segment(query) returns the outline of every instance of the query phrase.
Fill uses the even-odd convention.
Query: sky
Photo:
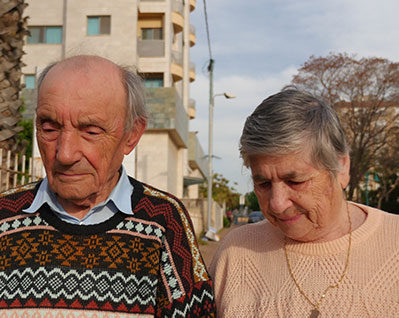
[[[213,140],[213,154],[218,157],[213,159],[213,172],[221,174],[230,181],[229,185],[235,187],[238,192],[244,194],[253,190],[250,171],[243,166],[238,150],[239,140],[245,120],[264,99],[282,89],[285,85],[289,84],[299,68],[312,56],[327,56],[329,52],[355,54],[359,57],[381,57],[397,62],[399,58],[399,1],[394,0],[220,0],[207,0],[206,4],[212,57],[215,62],[214,67],[213,94],[227,93],[237,97],[233,99],[226,99],[222,96],[215,97]],[[196,28],[196,44],[190,50],[190,60],[196,64],[196,79],[190,86],[191,97],[196,101],[196,118],[190,121],[190,131],[198,131],[197,135],[205,154],[208,154],[209,78],[207,67],[210,58],[207,38],[203,0],[196,0],[196,8],[191,15],[191,22]]]

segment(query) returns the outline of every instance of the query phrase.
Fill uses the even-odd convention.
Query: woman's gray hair
[[[127,97],[126,112],[127,110],[125,126],[125,132],[133,129],[135,122],[140,121],[148,121],[148,112],[146,107],[145,96],[145,91],[143,86],[142,79],[135,70],[130,67],[126,66],[122,66],[115,64],[119,69],[121,74],[121,79],[126,91]],[[49,65],[41,72],[38,78],[37,89],[37,98],[39,95],[39,91],[45,77],[52,68],[56,65],[62,62],[56,62]]]
[[[250,157],[256,155],[284,155],[297,153],[309,147],[311,151],[311,158],[314,164],[325,168],[334,174],[341,169],[339,159],[348,154],[349,150],[345,135],[337,114],[333,108],[308,93],[290,86],[264,100],[246,120],[240,141],[240,153],[245,166],[249,166]]]

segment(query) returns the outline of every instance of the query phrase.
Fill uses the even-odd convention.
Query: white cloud
[[[285,85],[290,83],[293,73],[312,55],[323,56],[331,52],[340,52],[355,53],[360,57],[374,56],[397,60],[399,44],[396,40],[399,27],[397,15],[399,11],[399,0],[365,0],[359,1],[337,0],[322,1],[318,0],[252,0],[248,1],[236,0],[207,1],[212,50],[215,61],[214,93],[228,92],[238,97],[230,101],[218,96],[215,101],[214,126],[214,153],[223,158],[214,162],[215,171],[223,174],[227,179],[240,182],[239,189],[244,193],[250,190],[248,176],[242,177],[241,161],[238,156],[238,142],[245,119],[264,98],[278,91]],[[196,25],[197,35],[197,43],[192,50],[191,60],[197,64],[197,79],[191,86],[191,96],[196,100],[197,118],[190,123],[191,130],[198,130],[201,143],[207,154],[209,90],[209,80],[202,71],[209,58],[208,53],[202,2],[197,1],[197,8],[194,13],[192,23]]]

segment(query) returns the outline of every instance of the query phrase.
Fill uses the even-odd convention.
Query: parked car
[[[248,223],[255,223],[261,221],[265,218],[262,212],[260,211],[252,211],[248,216]]]

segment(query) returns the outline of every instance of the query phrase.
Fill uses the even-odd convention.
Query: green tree
[[[212,191],[212,197],[217,203],[221,205],[226,204],[226,209],[229,210],[233,209],[239,206],[239,199],[240,195],[235,188],[229,185],[230,181],[224,178],[222,174],[215,173],[213,176]],[[200,186],[200,194],[202,198],[207,198],[207,194],[208,188],[206,184]],[[234,185],[238,185],[235,182]]]
[[[259,211],[260,209],[259,203],[254,191],[250,192],[245,195],[245,203],[248,208],[252,211]]]
[[[18,124],[19,127],[22,127],[22,132],[21,130],[18,134],[18,142],[22,147],[22,153],[26,155],[28,157],[32,157],[33,147],[33,120],[27,119],[22,119]]]
[[[342,53],[336,54],[332,53],[325,57],[318,57],[312,56],[303,65],[293,79],[292,83],[298,87],[309,91],[325,100],[336,108],[346,133],[351,151],[351,162],[350,173],[351,177],[347,193],[350,200],[355,199],[360,201],[361,187],[366,173],[376,166],[379,154],[385,149],[392,135],[397,133],[399,125],[399,114],[397,110],[399,105],[399,64],[380,58],[359,58]],[[387,154],[393,154],[389,150]]]

